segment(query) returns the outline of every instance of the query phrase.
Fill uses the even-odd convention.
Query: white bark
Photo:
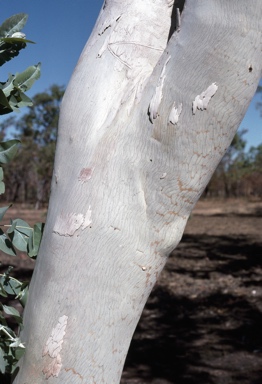
[[[190,213],[233,137],[255,92],[261,73],[262,56],[261,52],[262,10],[261,0],[187,0],[181,21],[181,30],[167,42],[171,21],[171,0],[108,0],[102,9],[94,30],[80,58],[67,90],[62,104],[54,174],[46,227],[30,290],[30,295],[25,315],[25,329],[22,336],[28,348],[15,384],[67,383],[118,384],[132,335],[149,294],[171,251],[179,242]]]

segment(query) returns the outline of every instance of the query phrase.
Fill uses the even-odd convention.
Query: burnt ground
[[[126,361],[121,384],[262,384],[262,240],[261,236],[262,224],[262,202],[234,200],[226,201],[202,201],[197,205],[188,223],[181,243],[171,255],[149,299],[135,333]],[[11,263],[15,266],[14,274],[22,280],[30,277],[33,266],[31,262],[23,257],[11,258],[0,255],[1,263],[0,270],[6,269],[6,265]],[[29,221],[43,220],[36,211],[13,211],[13,215]]]

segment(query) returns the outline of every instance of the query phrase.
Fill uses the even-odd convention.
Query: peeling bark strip
[[[179,117],[182,111],[182,103],[177,107],[176,108],[176,103],[174,102],[169,116],[169,120],[173,125],[177,124],[177,123],[179,119]]]
[[[58,377],[62,366],[62,362],[60,354],[62,347],[64,337],[67,324],[68,316],[64,316],[60,317],[56,326],[52,331],[51,335],[48,339],[44,348],[42,356],[49,355],[53,360],[45,366],[42,371],[47,379],[52,376]]]
[[[202,110],[207,109],[207,106],[209,102],[216,92],[218,88],[219,87],[215,84],[217,83],[212,83],[206,90],[199,95],[198,94],[193,102],[193,114],[195,114],[197,109]]]
[[[80,214],[72,213],[65,214],[61,213],[58,217],[56,222],[54,226],[53,233],[55,233],[59,235],[67,237],[69,236],[73,236],[77,230],[81,229],[83,230],[89,226],[92,222],[91,217],[92,213],[91,206],[89,206],[88,210],[85,215],[81,213]]]
[[[155,93],[151,100],[149,107],[149,118],[152,124],[153,122],[153,120],[157,118],[158,114],[158,109],[162,99],[163,94],[162,94],[164,82],[166,75],[165,75],[167,63],[168,63],[171,57],[172,56],[169,56],[166,61],[164,65],[159,79],[156,88]]]

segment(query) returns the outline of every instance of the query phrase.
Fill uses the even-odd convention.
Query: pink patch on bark
[[[91,179],[93,171],[91,168],[83,168],[80,172],[78,179],[80,182],[84,183]]]

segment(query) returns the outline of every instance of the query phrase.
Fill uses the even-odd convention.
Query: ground
[[[166,266],[149,299],[135,333],[127,358],[122,378],[121,384],[258,384],[262,383],[262,242],[261,234],[262,224],[262,201],[230,200],[223,201],[201,200],[197,205],[188,223],[181,243],[171,255]],[[14,274],[22,279],[30,277],[33,263],[23,257],[13,258],[0,255],[0,259],[2,263],[1,270],[5,270],[7,264],[15,265]],[[20,212],[14,209],[12,213],[13,217],[20,217],[33,223],[44,220],[44,212],[26,210],[21,208]]]

